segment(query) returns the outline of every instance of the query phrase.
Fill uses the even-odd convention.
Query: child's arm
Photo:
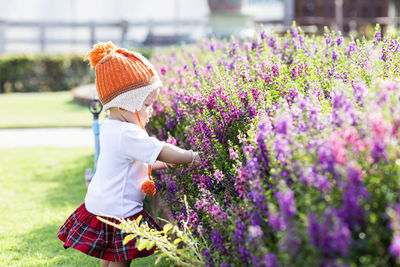
[[[201,163],[200,162],[200,158],[198,154],[190,150],[185,150],[173,145],[169,144],[165,144],[158,157],[157,160],[168,163],[175,164],[183,164],[188,165],[192,163],[197,164]]]
[[[175,164],[167,163],[160,161],[157,160],[155,164],[152,167],[153,170],[159,170],[173,168],[178,168],[179,166],[179,164]]]
[[[152,167],[152,170],[159,170],[166,169],[167,167],[166,163],[161,161],[159,161],[157,160]]]

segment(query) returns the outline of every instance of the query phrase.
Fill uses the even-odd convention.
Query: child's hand
[[[167,169],[172,168],[178,168],[180,165],[179,164],[165,163]]]
[[[192,150],[192,159],[191,166],[199,166],[201,162],[201,158],[200,157],[199,152],[193,152]]]

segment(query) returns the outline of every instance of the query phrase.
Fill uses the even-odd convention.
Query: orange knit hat
[[[120,107],[132,112],[141,109],[144,101],[150,92],[157,88],[163,86],[160,79],[151,63],[139,53],[120,48],[116,48],[112,42],[104,43],[99,42],[95,44],[92,50],[88,53],[86,58],[89,59],[91,66],[95,68],[96,76],[96,86],[99,98],[101,102],[106,110],[112,107]]]

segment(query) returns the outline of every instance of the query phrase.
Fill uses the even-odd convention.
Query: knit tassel
[[[146,181],[142,184],[141,189],[145,194],[150,195],[154,195],[156,192],[155,184],[152,180],[148,180]]]
[[[105,43],[99,42],[93,46],[93,49],[86,55],[86,59],[88,59],[90,63],[91,66],[94,67],[105,57],[113,52],[116,48],[112,42]]]

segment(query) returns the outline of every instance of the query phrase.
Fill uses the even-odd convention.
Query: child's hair
[[[163,85],[157,73],[151,63],[139,53],[120,48],[116,48],[112,42],[104,43],[98,42],[88,54],[86,58],[90,61],[90,65],[95,68],[96,76],[96,86],[99,98],[105,109],[106,110],[112,107],[119,107],[134,112],[141,109],[144,101],[151,91]]]

